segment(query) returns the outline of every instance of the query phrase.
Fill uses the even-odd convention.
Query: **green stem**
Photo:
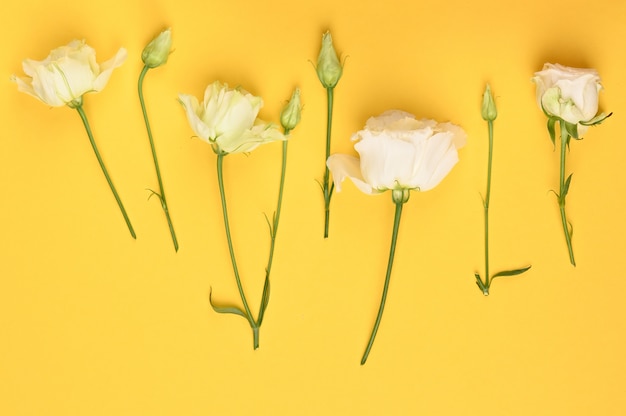
[[[159,167],[156,151],[150,125],[146,109],[143,93],[143,82],[146,74],[150,68],[145,65],[140,74],[138,84],[138,92],[143,115],[151,148],[152,155],[156,171],[159,188],[159,193],[158,195],[161,202],[161,205],[166,217],[174,246],[176,251],[178,251],[179,246],[169,212]]]
[[[395,202],[396,206],[394,221],[391,244],[387,269],[381,302],[373,329],[367,346],[361,361],[361,365],[365,364],[372,347],[380,324],[384,309],[387,296],[391,273],[394,257],[396,245],[402,210],[403,202]]]
[[[279,190],[277,206],[273,220],[271,232],[271,241],[268,262],[266,269],[266,278],[269,278],[273,260],[273,256],[278,227],[280,218],[286,172],[287,160],[288,140],[283,141],[282,156],[282,164]],[[288,131],[284,134],[287,135]]]
[[[489,120],[488,123],[489,145],[488,158],[487,183],[486,193],[484,203],[484,215],[485,233],[484,237],[485,245],[485,287],[484,294],[489,295],[490,280],[489,267],[489,211],[491,188],[492,165],[493,147],[493,121]]]
[[[114,186],[98,150],[86,115],[81,104],[75,107],[82,120],[90,142],[100,166],[119,207],[130,232],[131,236],[136,240],[136,235],[120,198]]]
[[[259,345],[259,341],[258,326],[253,318],[247,301],[244,293],[237,266],[232,241],[228,217],[227,207],[223,179],[223,159],[226,154],[219,152],[217,155],[217,170],[219,187],[221,199],[224,222],[231,261],[239,293],[245,310],[246,316],[253,331],[253,343],[254,349],[257,349]]]
[[[325,206],[325,215],[324,238],[327,238],[329,233],[329,227],[330,203],[332,195],[332,190],[329,185],[329,170],[326,162],[330,156],[331,140],[332,119],[333,103],[333,96],[334,88],[327,88],[327,127],[326,144],[325,163],[324,161],[325,169],[323,187],[323,191]]]
[[[571,236],[565,211],[565,201],[566,197],[565,184],[565,168],[566,154],[569,136],[561,121],[560,125],[561,137],[560,169],[560,190],[558,199],[562,223],[568,249],[570,263],[574,266],[576,266],[571,239]]]

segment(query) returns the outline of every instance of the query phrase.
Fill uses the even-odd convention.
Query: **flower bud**
[[[172,40],[171,35],[171,29],[168,28],[162,32],[145,47],[142,53],[142,60],[147,67],[154,68],[165,64],[171,51]]]
[[[492,121],[496,119],[497,115],[497,111],[494,99],[493,98],[489,84],[487,84],[485,91],[483,95],[482,108],[481,110],[482,118],[487,121]]]
[[[318,77],[322,84],[326,88],[334,88],[337,84],[342,75],[343,69],[336,52],[333,46],[331,33],[327,31],[327,32],[323,34],[322,41],[322,46],[318,57],[316,69]]]
[[[392,199],[394,203],[406,203],[409,199],[410,194],[410,190],[406,188],[400,188],[396,189],[392,189]]]
[[[283,109],[280,116],[280,121],[282,126],[286,132],[292,130],[296,127],[300,120],[301,116],[301,110],[300,89],[296,88],[294,91],[290,100],[288,103]]]

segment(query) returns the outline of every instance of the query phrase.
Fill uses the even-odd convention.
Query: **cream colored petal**
[[[224,136],[218,137],[217,142],[220,149],[227,153],[247,153],[257,148],[258,146],[275,141],[279,141],[286,140],[286,138],[278,129],[276,125],[257,120],[254,126],[250,129],[244,131],[240,137],[235,137],[230,140],[225,140]]]
[[[185,94],[179,94],[179,100],[185,110],[187,118],[192,129],[199,138],[211,144],[212,135],[210,130],[201,118],[202,110],[196,97]]]
[[[46,67],[40,67],[46,69],[54,78],[47,81],[53,85],[59,98],[68,103],[80,97],[85,93],[93,91],[93,84],[95,76],[90,67],[84,62],[68,58],[63,58],[58,61]],[[33,82],[34,90],[38,90],[35,82]]]
[[[370,130],[377,131],[381,131],[385,129],[390,125],[402,119],[408,118],[409,119],[415,119],[415,116],[407,112],[399,110],[388,110],[377,116],[370,117],[366,122],[365,129]]]
[[[429,169],[430,177],[425,181],[420,189],[422,191],[427,191],[437,186],[449,173],[458,161],[458,152],[452,143],[448,143],[447,148],[445,141],[438,144],[437,149],[432,149],[432,154],[428,157],[430,158]]]
[[[116,54],[113,58],[105,62],[100,65],[100,72],[95,79],[93,83],[93,91],[101,91],[106,85],[111,75],[113,70],[123,64],[127,57],[127,52],[125,48],[120,48]]]
[[[467,135],[463,129],[459,126],[455,124],[448,122],[443,123],[439,123],[437,126],[436,131],[443,132],[451,132],[453,135],[453,143],[456,149],[459,149],[465,146],[467,139]]]
[[[392,138],[385,133],[377,134],[366,131],[362,133],[362,140],[355,144],[355,148],[360,156],[360,162],[361,172],[364,179],[372,188],[382,191],[400,186],[405,187],[411,181],[413,168],[415,160],[415,147],[410,143],[406,141]]]
[[[379,193],[372,188],[369,184],[365,182],[361,173],[360,164],[359,159],[353,156],[344,154],[333,154],[327,160],[326,164],[332,175],[336,192],[340,192],[342,183],[346,177],[350,178],[357,188],[363,192],[370,195]]]
[[[54,67],[49,68],[45,66],[35,67],[35,75],[34,75],[31,83],[34,93],[40,100],[49,105],[54,106],[61,106],[65,105],[72,100],[70,89],[68,91],[69,83],[65,81],[60,72]]]

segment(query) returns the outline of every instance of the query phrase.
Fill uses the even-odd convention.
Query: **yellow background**
[[[384,1],[112,1],[102,2],[34,0],[26,3],[4,2],[0,9],[1,50],[0,214],[0,415],[347,415],[626,415],[626,253],[624,211],[624,125],[626,81],[624,2],[460,0]],[[243,318],[213,313],[207,300],[211,286],[215,300],[239,303],[225,240],[216,177],[216,158],[209,146],[194,137],[176,97],[179,92],[202,96],[205,87],[216,78],[264,97],[263,119],[274,120],[295,86],[301,87],[304,105],[302,121],[291,137],[283,212],[275,255],[272,291],[258,350],[253,351],[251,330]],[[332,200],[330,238],[323,240],[323,200],[316,181],[323,175],[326,97],[310,61],[316,61],[322,32],[330,28],[338,51],[347,63],[336,93],[332,151],[354,152],[349,138],[368,118],[392,107],[463,126],[469,137],[458,164],[435,190],[413,194],[404,210],[386,312],[368,364],[359,366],[381,296],[394,212],[390,194],[367,197],[348,182]],[[39,59],[75,38],[84,38],[103,63],[123,45],[130,55],[101,93],[86,95],[84,104],[100,150],[137,231],[137,241],[131,239],[93,154],[77,113],[69,108],[51,108],[20,92],[9,80],[25,58]],[[597,69],[602,77],[601,107],[615,115],[571,146],[567,172],[574,172],[567,209],[574,228],[573,241],[578,267],[569,265],[555,197],[549,190],[558,187],[558,153],[553,151],[530,77],[546,62]],[[225,175],[235,246],[246,291],[254,312],[258,309],[269,242],[264,216],[275,210],[281,145],[271,143],[247,156],[233,155],[225,159]],[[181,246],[175,254],[158,200],[146,198],[157,185],[136,91],[143,46],[164,27],[172,26],[175,50],[166,66],[148,72],[145,93],[171,213]],[[480,193],[485,191],[487,130],[479,112],[484,83],[490,82],[497,99],[491,218],[492,271],[533,264],[524,276],[497,280],[487,298],[475,286],[473,272],[483,273],[483,223]]]

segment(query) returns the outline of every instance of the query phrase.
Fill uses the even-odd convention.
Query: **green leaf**
[[[482,281],[479,274],[477,273],[475,273],[476,283],[479,288],[484,295],[487,296],[489,295],[489,289]]]
[[[266,270],[266,277],[264,285],[260,308],[259,314],[258,316],[257,325],[260,326],[263,320],[264,314],[267,307],[269,303],[270,293],[270,285],[269,276]]]
[[[492,276],[492,280],[498,277],[514,276],[517,275],[521,274],[527,271],[532,267],[528,266],[523,268],[512,270],[499,272]]]
[[[315,182],[320,186],[320,188],[322,191],[323,193],[324,189],[323,184],[318,180],[316,178]]]
[[[547,126],[549,133],[553,146],[555,146],[556,135],[555,130],[555,126],[557,119],[553,117],[549,117],[548,119]]]
[[[575,124],[569,123],[563,120],[561,121],[561,125],[565,127],[565,129],[569,135],[571,137],[575,139],[579,139],[578,135],[578,131],[577,124]]]
[[[215,312],[223,314],[233,314],[241,316],[247,320],[249,320],[248,319],[245,313],[239,308],[235,306],[219,306],[214,304],[212,300],[212,288],[209,296],[209,300],[212,307]]]
[[[568,193],[572,177],[573,173],[569,175],[564,184],[564,186],[562,194],[560,197],[561,198],[565,199],[565,198]]]
[[[267,215],[267,214],[264,213],[264,216],[268,225],[270,236],[272,238],[276,237],[275,236],[274,232],[274,228]],[[273,216],[274,220],[274,224],[275,222],[275,218],[276,214],[275,211]]]

